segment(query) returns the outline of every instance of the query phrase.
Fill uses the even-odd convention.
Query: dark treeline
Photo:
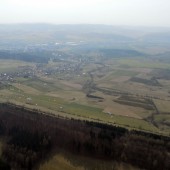
[[[152,86],[160,86],[161,87],[162,86],[159,82],[155,77],[153,77],[149,80],[150,79],[145,79],[137,77],[133,77],[129,80],[131,81],[144,84]]]
[[[0,170],[10,170],[11,169],[9,164],[8,164],[0,159]]]
[[[32,52],[28,51],[30,52],[18,52],[12,51],[14,52],[4,51],[0,51],[0,59],[5,59],[20,60],[28,62],[44,63],[48,63],[49,60],[52,55],[50,52],[41,51],[40,53],[40,51]]]
[[[51,116],[37,111],[33,111],[25,109],[24,108],[9,104],[0,104],[0,135],[1,137],[5,136],[6,142],[2,149],[2,160],[8,163],[13,169],[27,169],[29,170],[37,168],[39,163],[43,160],[45,160],[52,150],[56,148],[62,148],[76,154],[90,156],[102,159],[114,160],[120,162],[125,162],[144,169],[153,170],[166,170],[170,169],[170,137],[162,136],[145,132],[135,131],[136,130],[130,131],[124,128],[95,122],[65,119],[60,117]]]
[[[135,50],[123,49],[103,49],[99,51],[103,54],[103,56],[107,57],[111,58],[109,57],[113,58],[111,57],[117,57],[115,58],[120,57],[133,57],[140,56],[144,56],[144,54],[139,52]]]
[[[104,99],[104,98],[97,96],[89,94],[87,94],[86,97],[94,99],[102,99],[100,100]]]

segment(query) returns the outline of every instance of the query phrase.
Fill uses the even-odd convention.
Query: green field
[[[120,59],[119,62],[121,66],[122,64],[122,67],[125,66],[129,68],[134,68],[132,67],[139,68],[144,68],[159,69],[170,69],[170,63],[162,63],[158,61],[154,61],[147,58],[145,58],[141,59],[141,58],[134,60],[134,58],[132,59]]]
[[[24,65],[29,66],[33,66],[34,64],[29,63],[17,60],[4,60],[0,59],[0,73],[7,73],[14,72],[19,70],[21,69],[18,67],[26,66]]]

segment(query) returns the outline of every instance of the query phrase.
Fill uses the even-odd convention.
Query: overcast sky
[[[141,26],[163,26],[170,27],[170,0],[0,0],[0,23],[31,23],[38,22],[60,24],[101,24],[118,25]]]

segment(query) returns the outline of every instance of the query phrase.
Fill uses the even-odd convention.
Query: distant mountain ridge
[[[131,43],[135,44],[160,43],[170,43],[170,28],[133,27],[122,26],[102,25],[60,25],[46,24],[40,23],[42,24],[12,24],[0,25],[0,49],[12,47],[20,47],[24,48],[24,47],[29,45],[46,44],[51,44],[73,42],[76,46],[80,42],[84,42],[89,45],[92,46],[100,45],[102,47],[110,48],[112,47],[117,48],[121,47],[126,49],[129,45]]]

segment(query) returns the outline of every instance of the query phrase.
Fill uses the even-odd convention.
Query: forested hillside
[[[170,167],[170,142],[169,137],[156,135],[154,134],[132,130],[130,131],[121,127],[112,126],[110,125],[92,122],[76,120],[64,119],[61,117],[50,116],[37,111],[33,111],[9,104],[0,104],[0,126],[1,138],[7,137],[6,142],[2,149],[2,159],[7,162],[12,168],[19,169],[32,169],[36,168],[41,164],[42,160],[46,159],[52,150],[56,148],[62,148],[75,154],[84,155],[91,157],[95,157],[99,159],[105,159],[128,163],[138,167],[150,170],[161,170],[159,169],[168,170]]]

